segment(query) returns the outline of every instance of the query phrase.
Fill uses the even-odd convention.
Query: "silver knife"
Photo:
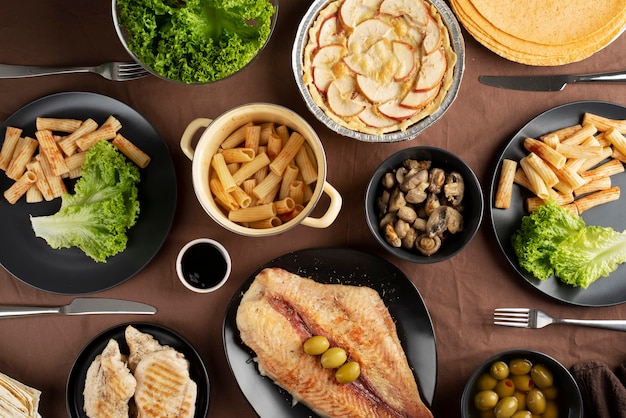
[[[479,76],[479,81],[483,84],[495,87],[517,90],[532,91],[561,91],[568,83],[585,82],[626,82],[626,70],[614,72],[593,74],[581,75],[559,75],[537,76]]]
[[[24,306],[0,305],[0,318],[12,318],[16,317],[54,314],[67,315],[104,314],[154,314],[158,311],[155,307],[139,302],[115,299],[103,298],[75,298],[69,305],[49,307],[45,306]]]

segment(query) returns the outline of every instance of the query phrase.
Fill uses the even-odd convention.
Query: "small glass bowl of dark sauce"
[[[181,248],[176,261],[176,270],[179,278],[183,285],[192,291],[199,293],[207,293],[212,292],[220,288],[227,280],[231,271],[231,259],[229,254],[223,245],[216,241],[208,238],[199,238],[191,241]]]

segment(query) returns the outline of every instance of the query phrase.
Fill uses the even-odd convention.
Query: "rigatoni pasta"
[[[209,187],[214,198],[229,220],[251,228],[269,228],[277,226],[295,217],[311,199],[312,193],[311,186],[318,180],[317,163],[314,155],[309,149],[306,139],[302,134],[283,125],[277,125],[271,122],[261,122],[242,125],[227,136],[211,160]],[[228,161],[232,162],[230,174],[231,179],[218,173]]]
[[[518,161],[522,169],[516,169],[512,181],[517,184],[532,191],[535,195],[526,199],[527,210],[532,211],[550,197],[573,213],[580,214],[598,205],[613,201],[620,197],[619,186],[612,186],[611,176],[624,172],[624,164],[626,160],[626,120],[617,120],[590,113],[584,113],[581,124],[571,125],[542,135],[537,138],[525,138],[523,144],[529,153]],[[503,160],[494,207],[504,209],[508,208],[506,200],[513,165],[515,161]]]
[[[0,167],[10,179],[16,182],[5,193],[5,198],[12,203],[27,193],[26,202],[31,203],[50,200],[60,197],[68,191],[64,179],[73,179],[79,176],[88,150],[95,140],[108,140],[131,161],[141,168],[145,168],[150,163],[150,157],[133,143],[117,132],[122,128],[121,122],[111,114],[100,127],[91,117],[85,120],[66,118],[36,117],[34,137],[24,136],[21,128],[7,126],[4,135],[4,141],[0,150]],[[21,193],[25,180],[36,179],[22,194],[15,193],[16,187]]]

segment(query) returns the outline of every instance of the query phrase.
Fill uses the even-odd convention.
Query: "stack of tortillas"
[[[499,55],[512,61],[530,65],[543,66],[554,66],[579,61],[590,56],[606,46],[619,36],[626,26],[626,0],[449,0],[458,19],[472,36],[479,42]]]
[[[38,417],[38,409],[40,396],[41,392],[22,383],[4,374],[0,373],[0,416],[4,418],[34,418]]]

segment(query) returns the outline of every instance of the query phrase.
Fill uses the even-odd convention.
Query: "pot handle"
[[[206,118],[197,118],[189,123],[189,124],[185,129],[181,137],[180,146],[184,154],[191,160],[193,160],[194,152],[195,151],[191,144],[193,139],[196,132],[202,128],[206,128],[214,120]]]
[[[305,226],[316,228],[325,228],[329,226],[334,222],[338,215],[342,206],[342,198],[338,191],[331,185],[327,182],[325,182],[323,188],[323,192],[327,194],[330,198],[330,202],[329,207],[325,214],[319,218],[307,217],[302,220],[301,224]]]

